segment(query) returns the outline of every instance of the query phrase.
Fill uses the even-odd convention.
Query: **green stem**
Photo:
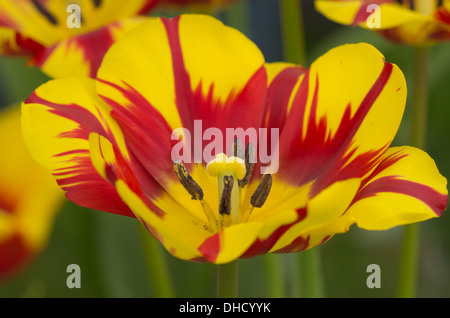
[[[82,231],[83,235],[80,239],[81,249],[83,255],[86,268],[89,268],[89,281],[95,295],[95,297],[105,297],[108,293],[108,287],[103,275],[102,274],[102,268],[98,258],[98,245],[92,244],[97,238],[96,233],[97,235],[100,225],[100,220],[98,215],[81,207],[74,206],[74,209],[77,209],[76,220],[72,220],[71,227],[79,227],[78,230]]]
[[[428,80],[429,58],[430,51],[429,47],[419,47],[415,49],[414,63],[413,86],[412,113],[411,141],[410,141],[411,145],[422,149],[425,148],[426,141],[427,123],[428,112],[427,108],[428,100]]]
[[[306,55],[301,0],[280,0],[280,9],[282,17],[282,25],[285,61],[294,63],[306,66],[307,55]],[[315,248],[298,254],[299,259],[300,273],[299,277],[301,288],[293,290],[293,297],[322,297],[323,295],[322,280],[319,251]],[[300,295],[295,291],[299,291]],[[294,278],[296,275],[292,275]]]
[[[285,284],[285,280],[283,268],[282,263],[283,259],[279,255],[275,254],[265,254],[264,257],[264,264],[266,268],[268,280],[269,288],[269,297],[274,298],[286,298]]]
[[[226,264],[222,264],[217,266],[217,298],[238,298],[238,273],[239,271],[238,260],[234,261]]]
[[[427,109],[428,99],[428,80],[429,58],[430,51],[429,47],[415,47],[413,83],[412,114],[411,138],[410,143],[412,146],[424,149],[426,144],[427,121],[428,113]],[[411,224],[405,226],[401,258],[400,264],[399,285],[398,296],[404,298],[408,298],[415,297],[416,291],[417,268],[418,254],[418,246],[419,224]]]
[[[404,227],[404,238],[402,252],[401,254],[400,271],[399,275],[400,277],[398,295],[402,298],[411,298],[415,297],[416,289],[417,268],[418,244],[418,238],[419,228],[418,224],[411,224]]]
[[[251,25],[250,21],[251,17],[250,6],[250,2],[246,0],[242,1],[239,1],[234,4],[230,5],[224,12],[224,18],[226,25],[236,28],[247,36],[251,36]]]
[[[156,297],[161,298],[170,298],[174,297],[174,293],[168,268],[163,251],[162,247],[156,239],[152,237],[144,226],[140,226],[143,244],[144,244],[144,249],[148,265],[148,272],[150,277],[151,285],[155,293]]]
[[[320,256],[318,252],[318,248],[314,248],[309,250],[299,253],[300,261],[300,273],[301,293],[302,297],[309,298],[319,298],[323,297],[323,290],[321,270],[320,261]]]
[[[282,24],[283,40],[285,61],[302,65],[306,65],[306,57],[302,13],[301,0],[280,0],[280,8],[282,19],[281,18]]]

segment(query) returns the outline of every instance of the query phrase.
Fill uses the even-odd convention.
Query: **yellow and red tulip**
[[[339,23],[353,26],[358,25],[365,28],[370,28],[392,41],[399,43],[418,45],[431,44],[440,41],[450,40],[450,0],[353,0],[315,0],[316,9],[329,19]],[[379,26],[372,27],[366,22],[374,12],[373,5],[379,5],[379,12],[376,14],[379,20]]]
[[[371,230],[379,230],[440,216],[447,205],[448,195],[445,178],[440,175],[434,161],[423,151],[409,147],[389,148],[401,121],[406,99],[406,82],[398,66],[386,62],[382,54],[369,44],[344,45],[331,50],[313,63],[309,69],[286,63],[266,63],[260,50],[241,33],[208,16],[183,15],[174,19],[153,18],[120,39],[106,54],[96,79],[84,78],[57,79],[40,86],[22,106],[24,138],[34,158],[52,172],[69,199],[82,206],[124,215],[136,216],[170,253],[181,259],[222,263],[263,254],[294,252],[312,248],[326,241],[336,233],[346,232],[352,224]],[[219,140],[215,153],[211,153],[211,131],[220,131],[225,137],[227,129],[263,131],[255,139],[241,138],[247,155],[234,158],[240,151],[235,139]],[[279,141],[272,150],[271,170],[263,171],[260,148],[277,140],[275,131],[279,131]],[[173,151],[181,141],[192,152],[178,152],[184,163],[173,157]],[[252,146],[259,155],[253,166],[250,159]],[[213,159],[193,158],[198,154],[210,153]],[[228,156],[219,153],[218,148],[235,150]],[[190,139],[187,132],[196,138]]]
[[[0,160],[0,279],[10,275],[24,267],[36,255],[44,248],[51,232],[55,215],[58,211],[64,198],[63,193],[58,187],[54,179],[49,172],[35,162],[28,153],[22,138],[20,126],[20,108],[19,105],[0,111],[0,147],[3,151]]]
[[[186,7],[197,6],[208,7],[219,8],[238,1],[240,0],[161,0],[161,2],[162,6],[171,7]]]
[[[118,38],[141,23],[145,19],[137,15],[146,13],[154,7],[159,0],[140,0],[126,1],[104,0],[80,0],[72,1],[50,0],[0,0],[0,55],[8,55],[29,56],[29,64],[38,66],[47,74],[52,77],[77,76],[88,76],[95,77],[98,68],[105,52]],[[81,23],[80,28],[70,28],[67,23],[71,13],[67,8],[69,4],[75,4],[79,6]]]

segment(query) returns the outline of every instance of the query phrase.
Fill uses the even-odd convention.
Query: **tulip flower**
[[[162,0],[162,4],[163,6],[172,7],[183,7],[195,5],[206,6],[213,6],[218,7],[236,2],[239,0]]]
[[[239,0],[161,0],[161,5],[162,7],[171,8],[181,8],[192,7],[209,8],[207,7],[214,8],[221,8],[229,4],[231,4],[238,1]]]
[[[384,0],[315,0],[316,9],[329,19],[339,23],[353,26],[358,25],[365,28],[369,28],[379,33],[388,39],[394,42],[413,45],[431,44],[440,41],[450,40],[450,0],[410,0],[406,1]]]
[[[45,247],[50,235],[55,216],[62,204],[64,197],[63,193],[59,188],[50,173],[32,159],[27,150],[22,138],[20,126],[20,106],[0,110],[0,145],[2,152],[0,160],[0,279],[3,279],[24,268]]]
[[[138,14],[144,14],[151,10],[159,0],[137,0],[120,2],[113,0],[79,0],[71,2],[58,0],[26,0],[22,1],[10,0],[0,0],[0,55],[29,57],[29,64],[37,66],[45,73],[52,77],[79,76],[88,76],[95,77],[98,68],[105,52],[118,38],[138,25],[145,19]]]
[[[51,172],[70,200],[82,206],[138,218],[171,254],[181,259],[222,264],[267,253],[284,253],[301,251],[320,245],[336,234],[346,232],[353,223],[367,230],[381,230],[440,216],[447,205],[446,179],[440,174],[433,160],[424,151],[410,147],[390,147],[402,117],[406,99],[406,86],[404,76],[398,67],[387,62],[375,48],[365,43],[340,46],[331,50],[315,61],[308,69],[287,63],[267,63],[257,46],[237,30],[226,26],[212,17],[200,15],[182,15],[173,19],[157,18],[151,19],[120,39],[106,54],[96,78],[69,78],[52,80],[35,90],[22,106],[24,138],[33,157]]]

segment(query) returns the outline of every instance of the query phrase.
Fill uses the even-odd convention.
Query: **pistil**
[[[220,200],[219,207],[219,228],[233,224],[239,223],[239,188],[236,180],[243,179],[246,173],[245,162],[241,158],[235,157],[228,157],[222,153],[217,155],[215,159],[208,163],[206,169],[211,176],[217,176],[218,180],[218,191]]]

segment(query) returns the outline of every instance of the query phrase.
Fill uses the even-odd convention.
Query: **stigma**
[[[246,165],[244,160],[238,157],[233,156],[229,157],[225,153],[220,153],[212,160],[207,164],[206,168],[208,173],[212,176],[232,176],[238,179],[243,179],[246,174]]]

